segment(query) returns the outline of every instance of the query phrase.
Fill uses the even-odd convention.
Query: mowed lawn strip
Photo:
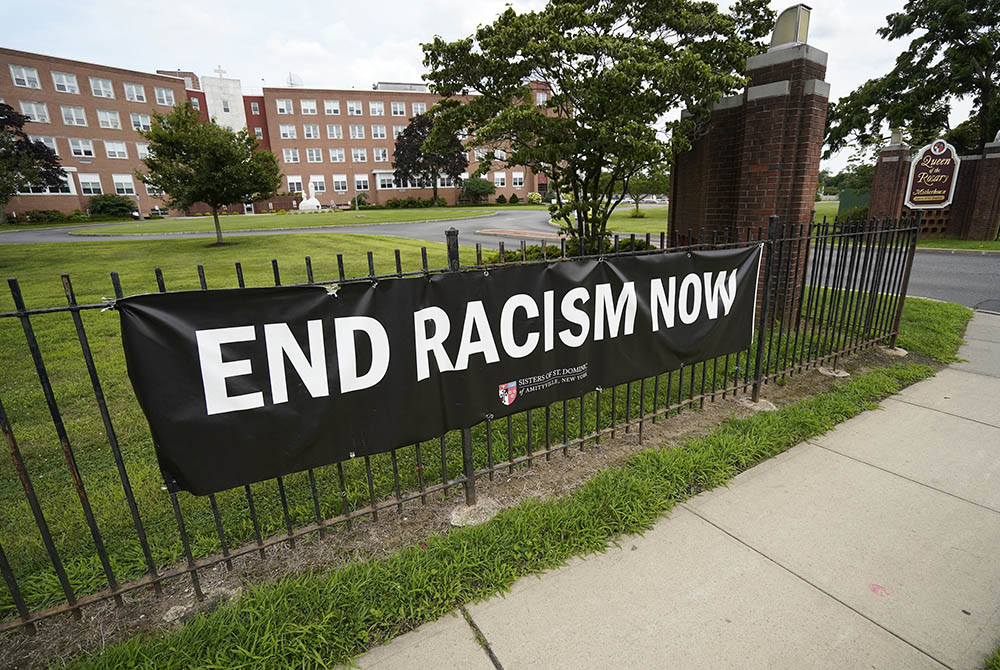
[[[379,223],[404,223],[421,221],[478,217],[494,214],[497,210],[449,207],[371,210],[349,210],[333,212],[220,216],[222,231],[258,230],[334,226],[359,225]],[[214,219],[210,216],[193,218],[154,220],[104,225],[71,231],[72,235],[93,236],[107,235],[200,232],[214,231]]]
[[[734,475],[868,409],[908,385],[933,374],[931,367],[910,363],[864,373],[834,389],[776,411],[727,421],[710,435],[675,448],[648,449],[631,458],[625,466],[603,471],[566,498],[525,502],[482,525],[454,530],[384,559],[368,560],[330,571],[289,576],[271,584],[252,587],[236,600],[207,615],[198,615],[174,632],[126,640],[72,666],[78,668],[169,668],[216,667],[265,668],[278,667],[327,668],[446,613],[461,604],[508,591],[517,578],[559,567],[574,555],[603,551],[620,535],[647,530],[676,504],[702,491],[726,484]]]

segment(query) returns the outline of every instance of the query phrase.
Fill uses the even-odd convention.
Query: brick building
[[[264,88],[261,95],[242,95],[239,79],[199,76],[190,71],[160,70],[152,74],[0,48],[0,99],[32,119],[25,131],[55,149],[68,175],[66,186],[58,190],[35,189],[15,197],[5,208],[8,213],[47,209],[64,211],[86,210],[90,196],[101,193],[118,193],[136,198],[143,213],[164,208],[164,201],[133,176],[148,149],[136,129],[148,127],[153,110],[167,114],[173,106],[189,99],[206,122],[210,118],[237,131],[245,127],[261,141],[261,147],[275,152],[283,175],[279,193],[308,193],[312,184],[322,205],[346,205],[357,193],[365,193],[370,204],[383,204],[391,198],[431,198],[430,184],[399,184],[394,181],[392,158],[396,138],[413,116],[424,112],[440,99],[421,84],[378,83],[370,90],[344,89]],[[496,196],[525,198],[529,191],[546,192],[545,177],[503,162],[504,152],[497,151],[493,169],[485,176],[496,185]],[[439,195],[452,205],[458,201],[460,186],[444,177],[439,180]],[[295,206],[299,199],[283,198],[254,206],[257,211]],[[477,168],[484,149],[470,149],[467,176]]]
[[[186,90],[184,77],[146,73],[0,48],[0,100],[32,119],[24,129],[34,139],[42,141],[56,152],[67,174],[65,186],[54,190],[35,188],[12,199],[4,209],[9,213],[48,209],[70,212],[77,209],[86,211],[90,196],[103,193],[117,193],[138,199],[138,205],[145,214],[165,207],[163,200],[133,176],[146,152],[146,143],[137,130],[149,127],[153,111],[167,113],[176,105],[190,98],[203,108],[205,100],[202,92]]]

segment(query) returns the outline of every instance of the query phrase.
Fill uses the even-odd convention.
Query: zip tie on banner
[[[336,285],[331,285],[326,288],[327,295],[334,298],[338,297],[338,293],[340,286],[335,284]]]
[[[101,310],[102,313],[109,310],[113,310],[117,309],[117,300],[114,298],[102,297],[101,301],[104,305]]]

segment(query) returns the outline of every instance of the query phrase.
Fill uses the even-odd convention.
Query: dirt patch
[[[250,587],[274,581],[286,575],[304,571],[332,569],[352,561],[386,557],[429,536],[448,532],[452,510],[465,503],[460,487],[452,490],[446,500],[440,494],[427,496],[426,505],[417,501],[379,512],[378,522],[356,518],[350,526],[327,529],[322,539],[317,536],[298,538],[294,550],[283,543],[265,550],[263,558],[256,552],[232,560],[232,569],[223,564],[198,572],[205,600],[197,601],[189,576],[164,582],[162,596],[157,596],[151,587],[122,596],[125,604],[119,608],[110,600],[84,608],[79,621],[67,613],[36,623],[36,635],[17,630],[0,635],[0,646],[4,651],[0,668],[32,669],[61,664],[83,654],[99,652],[107,646],[137,634],[147,634],[174,629],[195,614],[208,612]],[[700,407],[673,412],[670,417],[643,421],[641,444],[638,425],[617,429],[613,439],[606,433],[600,441],[536,457],[534,461],[478,480],[477,495],[494,500],[501,509],[513,507],[528,499],[543,499],[566,495],[602,470],[623,464],[630,456],[647,447],[679,445],[710,433],[725,419],[752,413],[737,401],[745,395],[718,394]],[[763,386],[761,395],[779,408],[845,383],[811,369],[773,379]],[[873,348],[839,361],[837,366],[853,374],[898,363],[899,359]],[[938,366],[929,359],[911,354],[904,361]]]

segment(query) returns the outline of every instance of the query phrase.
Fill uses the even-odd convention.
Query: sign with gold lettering
[[[940,209],[951,205],[959,170],[960,161],[953,146],[942,139],[938,139],[921,149],[911,163],[911,167],[904,204],[911,209]]]

